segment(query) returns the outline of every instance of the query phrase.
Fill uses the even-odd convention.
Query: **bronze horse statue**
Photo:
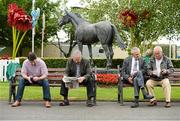
[[[101,43],[106,55],[107,61],[106,67],[109,68],[112,66],[112,60],[114,53],[112,47],[112,45],[114,37],[115,37],[120,48],[125,49],[126,47],[121,37],[120,37],[116,27],[111,23],[107,21],[103,21],[96,23],[92,24],[83,19],[79,14],[72,13],[65,10],[65,14],[66,13],[59,22],[59,25],[62,26],[66,24],[71,22],[75,27],[75,39],[77,42],[79,50],[82,52],[83,46],[83,45],[87,45],[89,50],[89,55],[91,59],[91,64],[93,63],[92,58],[92,49],[91,44],[99,42]]]

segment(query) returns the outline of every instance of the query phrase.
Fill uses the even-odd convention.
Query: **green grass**
[[[117,87],[115,86],[107,88],[103,87],[97,87],[97,100],[101,100],[116,101],[117,99]],[[28,87],[28,85],[25,89],[24,93],[23,100],[42,100],[42,88],[40,87]],[[71,89],[69,92],[69,99],[72,100],[86,100],[86,89],[85,87],[81,87],[77,89]],[[8,100],[9,86],[9,84],[7,83],[2,83],[1,81],[0,86],[0,100]],[[59,95],[60,91],[60,88],[55,87],[51,87],[50,92],[51,90],[51,94],[52,100],[61,100],[63,99],[62,96]],[[127,87],[129,88],[124,88],[124,100],[132,100],[133,98],[133,88],[131,87]],[[172,100],[180,100],[180,87],[172,87]],[[161,87],[155,87],[155,93],[158,100],[164,100],[163,91]],[[142,100],[142,95],[141,98]]]

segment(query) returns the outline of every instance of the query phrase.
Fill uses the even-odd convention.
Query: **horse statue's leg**
[[[88,46],[89,53],[91,66],[92,66],[93,68],[94,64],[92,57],[92,47],[89,43],[87,46]]]
[[[107,44],[102,44],[102,46],[105,52],[107,60],[106,68],[109,69],[110,69],[111,65],[112,67],[111,55],[110,57],[110,52],[109,48]]]
[[[81,52],[82,54],[83,47],[82,42],[78,42],[77,40],[78,48]]]
[[[111,64],[112,67],[112,61],[114,53],[113,50],[112,45],[108,45],[110,56],[110,60],[109,61]]]

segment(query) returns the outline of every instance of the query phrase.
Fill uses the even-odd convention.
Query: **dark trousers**
[[[144,88],[144,79],[143,75],[141,71],[139,71],[135,74],[137,75],[134,75],[133,80],[134,91],[134,95],[135,97],[139,97],[139,94],[140,88]],[[124,83],[129,83],[128,80],[123,80]]]
[[[87,96],[88,98],[95,97],[95,89],[93,80],[89,79],[90,80],[85,80],[81,83],[79,83],[85,86],[86,86],[87,92]],[[61,85],[60,94],[61,95],[65,97],[68,97],[68,90],[70,90],[66,87],[64,82],[62,81]]]
[[[34,84],[37,84],[41,86],[42,86],[43,92],[43,99],[46,101],[51,101],[50,89],[48,80],[46,79],[42,80],[32,83]],[[22,99],[25,86],[27,85],[27,86],[31,84],[30,82],[29,84],[29,81],[22,78],[19,80],[18,90],[17,91],[16,100],[21,101],[21,99]]]

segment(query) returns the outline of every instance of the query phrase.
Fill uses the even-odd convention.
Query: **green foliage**
[[[67,59],[57,58],[43,58],[43,59],[45,62],[48,68],[65,68],[66,66]],[[105,68],[106,66],[106,59],[94,59],[95,66],[97,66],[97,68]],[[112,68],[117,68],[117,67],[119,64],[121,68],[122,67],[123,61],[123,59],[113,59],[112,62]],[[175,68],[180,68],[180,64],[179,62],[180,60],[172,60],[172,62]],[[20,61],[21,67],[23,62],[26,58],[22,58],[24,57],[20,58]]]
[[[67,59],[57,58],[43,58],[43,59],[45,62],[48,68],[65,68],[66,66]],[[106,66],[106,59],[94,59],[95,66],[97,66],[99,68],[105,68]],[[120,65],[121,66],[123,62],[123,60],[121,59],[113,59],[113,63],[112,61],[113,65],[112,68],[117,68],[117,65]],[[23,62],[26,58],[20,58],[20,61],[21,67]]]
[[[172,60],[172,62],[175,68],[180,68],[180,60]]]
[[[97,0],[99,1],[81,0],[90,3],[88,9],[83,9],[78,11],[82,14],[84,14],[88,20],[92,22],[96,22],[104,20],[108,20],[115,24],[124,40],[125,41],[129,44],[133,41],[134,44],[128,48],[129,50],[133,46],[141,47],[140,48],[142,53],[149,48],[152,48],[152,43],[158,39],[161,36],[172,34],[180,32],[180,7],[179,0],[130,0],[130,4],[129,5],[129,0]],[[126,27],[124,27],[122,23],[118,20],[118,16],[119,12],[127,8],[132,9],[138,13],[139,16],[145,10],[146,10],[151,13],[150,14],[149,18],[145,20],[139,19],[138,23],[135,27],[130,29]],[[133,38],[133,40],[130,40],[130,36],[131,37]]]
[[[67,59],[44,59],[45,63],[46,63],[48,68],[65,68],[66,66]]]

